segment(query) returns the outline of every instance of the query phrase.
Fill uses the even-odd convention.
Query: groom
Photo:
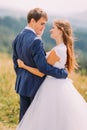
[[[47,74],[48,75],[58,78],[66,78],[67,76],[68,75],[66,70],[64,69],[60,69],[56,68],[49,64],[47,62],[45,58],[45,53],[41,39],[36,36],[41,36],[45,28],[45,25],[48,19],[46,12],[39,8],[35,8],[31,10],[30,11],[27,16],[27,25],[22,32],[19,33],[15,39],[12,46],[13,48],[13,58],[14,68],[17,76],[16,81],[15,87],[16,91],[20,96],[20,119],[18,120],[21,120],[27,109],[30,105],[37,91],[41,84],[44,80]],[[38,69],[46,75],[43,77],[42,78],[32,74],[25,70],[20,68],[18,68],[17,60],[18,58],[22,60],[25,64]]]

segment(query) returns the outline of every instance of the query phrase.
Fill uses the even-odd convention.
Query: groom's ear
[[[30,22],[30,26],[34,29],[34,24],[35,26],[36,21],[32,18]]]

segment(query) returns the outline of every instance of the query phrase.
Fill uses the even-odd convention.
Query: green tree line
[[[26,25],[26,19],[24,18],[19,18],[19,19],[8,16],[4,17],[1,17],[0,20],[0,52],[5,53],[9,53],[11,56],[12,52],[12,43],[15,37]],[[74,26],[72,21],[72,23],[74,32],[73,32],[75,36],[78,39],[75,42],[74,48],[75,46],[75,51],[77,55],[78,58],[77,59],[80,66],[80,70],[84,73],[87,73],[87,60],[86,56],[87,54],[87,28],[82,28],[82,23],[80,28],[80,24],[79,27],[76,27],[74,23]],[[50,38],[50,34],[49,30],[51,29],[52,25],[52,24],[48,22],[46,26],[46,28],[42,38],[44,44],[45,50],[50,50],[55,44],[54,40]]]

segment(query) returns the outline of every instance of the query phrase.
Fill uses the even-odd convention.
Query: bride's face
[[[50,31],[50,37],[56,40],[57,39],[59,39],[61,34],[61,30],[57,28],[57,27],[54,23],[53,26],[51,30]]]

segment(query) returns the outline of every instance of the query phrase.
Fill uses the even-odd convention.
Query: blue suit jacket
[[[24,61],[25,64],[32,67],[38,68],[39,70],[47,75],[50,75],[57,78],[66,78],[67,76],[67,71],[64,69],[59,69],[52,66],[48,64],[45,58],[45,52],[43,46],[43,44],[41,40],[37,38],[36,34],[30,30],[26,29],[24,29],[23,32],[22,32],[19,34],[18,35],[13,42],[13,46],[12,44],[13,50],[13,56],[14,68],[17,75],[16,80],[15,88],[17,93],[24,96],[33,97],[37,91],[41,84],[45,78],[47,76],[42,77],[42,78],[38,76],[34,75],[31,73],[21,68],[18,68],[17,59],[19,58]]]

